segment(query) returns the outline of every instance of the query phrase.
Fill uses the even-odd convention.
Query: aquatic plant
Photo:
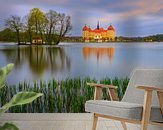
[[[21,82],[17,85],[13,85],[3,88],[3,91],[0,91],[0,105],[2,105],[11,98],[14,94],[19,92],[22,91],[31,91],[39,93],[43,93],[42,97],[29,104],[21,106],[16,106],[9,109],[8,112],[19,113],[36,113],[34,112],[41,113],[78,113],[85,112],[84,107],[85,102],[88,100],[93,99],[94,89],[93,87],[87,86],[87,82],[101,83],[106,84],[112,84],[119,87],[118,88],[117,90],[119,99],[121,100],[123,96],[127,86],[129,80],[126,76],[126,78],[114,78],[112,79],[107,77],[98,81],[99,80],[88,78],[90,77],[86,77],[82,79],[80,78],[76,78],[72,79],[68,78],[64,80],[58,81],[54,79],[47,81],[39,80],[41,81],[35,81],[32,83],[24,81],[25,82]],[[103,99],[107,99],[109,100],[110,98],[106,89],[103,89]]]

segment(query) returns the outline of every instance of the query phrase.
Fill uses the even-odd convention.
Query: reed
[[[87,82],[91,82],[107,84],[112,84],[119,87],[118,88],[117,90],[119,99],[121,100],[125,92],[129,79],[130,78],[120,78],[122,79],[116,78],[112,79],[108,78],[104,78],[99,81],[95,79],[91,79],[87,77],[83,79],[77,78],[72,79],[68,78],[64,80],[58,81],[54,79],[47,81],[40,80],[39,82],[33,81],[35,82],[31,83],[24,81],[23,83],[21,82],[17,85],[13,85],[2,88],[2,91],[0,91],[0,103],[1,107],[3,105],[11,99],[11,97],[20,91],[32,91],[36,92],[43,93],[43,96],[37,99],[33,102],[29,104],[20,106],[16,106],[9,109],[8,112],[17,113],[71,113],[69,112],[75,113],[84,112],[84,105],[87,100],[93,99],[94,88],[86,85]],[[110,99],[106,89],[103,89],[103,99]]]

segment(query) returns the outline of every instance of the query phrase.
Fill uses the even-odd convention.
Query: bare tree
[[[16,32],[17,40],[19,46],[20,44],[20,32],[22,28],[23,24],[21,21],[21,17],[15,15],[13,16],[12,16],[5,21],[7,27],[8,27],[12,30]]]
[[[57,40],[57,44],[59,44],[59,43],[64,36],[72,29],[71,23],[71,19],[70,16],[66,16],[63,12],[63,14],[59,13],[58,15],[58,19],[57,30],[58,28],[57,33],[57,37],[58,35]]]
[[[50,44],[52,43],[52,36],[54,33],[55,28],[58,20],[58,15],[56,11],[51,10],[50,9],[48,13],[46,13],[45,17],[46,15],[46,21],[47,19],[46,26],[46,39],[49,45]]]
[[[23,20],[24,18],[24,31],[26,34],[26,36],[28,40],[26,41],[28,41],[32,44],[33,28],[31,22],[29,20],[29,15],[25,15],[27,16],[24,16]]]

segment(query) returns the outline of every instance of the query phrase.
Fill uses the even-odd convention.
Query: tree
[[[46,15],[46,21],[47,19],[46,26],[46,31],[45,29],[46,33],[46,40],[48,43],[49,44],[53,43],[52,42],[52,37],[53,39],[52,34],[54,34],[56,26],[58,19],[58,15],[56,11],[51,10],[50,9],[48,13],[46,13],[45,17]]]
[[[10,29],[8,28],[6,28],[0,32],[0,41],[3,41],[12,42],[17,40],[15,33],[16,32],[14,32]]]
[[[16,16],[12,16],[5,21],[7,27],[8,27],[12,30],[16,32],[17,40],[18,44],[20,44],[20,30],[22,29],[23,23],[21,21],[21,17],[14,15]]]
[[[71,19],[70,16],[66,16],[63,12],[63,14],[59,13],[58,16],[57,32],[58,38],[57,37],[57,42],[55,43],[59,44],[59,43],[64,36],[72,29],[71,23]]]
[[[28,27],[31,27],[27,29],[29,29],[30,32],[31,30],[32,29],[33,29],[35,33],[36,36],[41,36],[42,40],[43,40],[44,29],[46,21],[46,18],[43,12],[38,8],[34,8],[30,11],[28,21]]]
[[[28,39],[27,42],[28,40],[31,44],[32,42],[33,30],[32,25],[29,19],[29,15],[26,15],[24,18],[24,27],[27,39]]]
[[[66,34],[72,29],[70,16],[67,16],[63,13],[64,14],[55,12],[57,11],[50,10],[45,14],[38,8],[34,8],[30,10],[29,14],[26,15],[23,20],[18,16],[11,16],[11,18],[7,19],[6,22],[6,26],[13,30],[16,33],[18,44],[20,44],[20,36],[22,41],[22,38],[25,42],[28,41],[31,43],[32,43],[32,38],[36,37],[42,39],[42,43],[43,42],[45,37],[48,44],[52,44],[52,42],[55,42],[57,44],[61,41]]]

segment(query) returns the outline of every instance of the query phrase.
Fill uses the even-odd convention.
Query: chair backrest
[[[144,91],[136,88],[138,86],[142,85],[147,86],[151,86],[156,87],[163,88],[163,69],[152,69],[138,68],[134,70],[131,77],[125,94],[122,100],[122,101],[127,102],[143,104],[144,98]],[[159,106],[158,98],[156,92],[154,92],[152,102],[152,106]]]

